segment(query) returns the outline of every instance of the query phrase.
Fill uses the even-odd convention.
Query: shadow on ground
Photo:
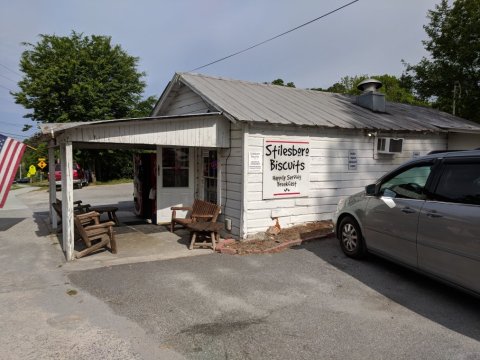
[[[27,218],[21,217],[14,217],[10,218],[1,218],[0,221],[0,231],[6,231],[10,229],[12,227],[16,225],[22,221],[26,219]]]
[[[480,325],[479,299],[443,284],[425,276],[370,254],[365,260],[356,260],[346,257],[341,251],[336,238],[328,238],[323,240],[298,246],[294,249],[304,249],[310,251],[339,270],[351,276],[382,295],[418,314],[447,328],[476,340],[480,341]]]
[[[49,235],[51,232],[51,226],[49,222],[50,220],[49,212],[45,211],[35,211],[37,212],[33,212],[33,217],[34,221],[37,226],[35,233],[37,237],[41,237]]]

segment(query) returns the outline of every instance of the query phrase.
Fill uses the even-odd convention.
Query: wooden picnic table
[[[189,248],[191,250],[196,246],[200,247],[202,246],[211,245],[213,250],[215,251],[215,242],[219,240],[219,232],[223,227],[223,223],[213,222],[196,222],[194,223],[186,224],[186,227],[190,230],[191,234],[191,240]],[[198,236],[204,239],[203,243],[196,243]],[[205,238],[209,236],[211,241],[211,243],[205,242]]]
[[[99,213],[100,214],[107,213],[109,221],[114,221],[117,227],[120,223],[116,215],[116,211],[118,211],[118,207],[110,206],[91,206],[93,207],[89,207],[89,211],[95,211]]]

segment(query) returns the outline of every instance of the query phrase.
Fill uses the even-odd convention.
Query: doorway
[[[157,180],[158,187],[157,192],[157,223],[165,223],[171,221],[171,212],[170,208],[173,206],[191,206],[194,199],[194,174],[193,149],[186,147],[160,147],[157,152],[159,168]]]

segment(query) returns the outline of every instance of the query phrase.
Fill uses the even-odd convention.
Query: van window
[[[435,199],[439,201],[469,204],[480,205],[480,162],[473,162],[471,163],[450,163],[444,165],[444,170],[438,184],[435,194]]]
[[[380,188],[380,195],[395,198],[419,199],[422,200],[426,199],[426,195],[424,189],[429,176],[431,172],[432,164],[423,164],[408,169],[385,181]]]

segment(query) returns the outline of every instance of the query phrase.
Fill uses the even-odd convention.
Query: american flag
[[[7,198],[8,193],[25,149],[26,145],[13,139],[0,134],[0,208],[3,208]]]

